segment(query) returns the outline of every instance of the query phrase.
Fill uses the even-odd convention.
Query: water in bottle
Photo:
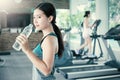
[[[25,27],[21,33],[22,34],[23,34],[28,38],[32,32],[33,26],[34,25],[30,24],[29,25]],[[18,42],[15,41],[15,42],[12,47],[16,50],[19,51],[21,50],[21,48]]]

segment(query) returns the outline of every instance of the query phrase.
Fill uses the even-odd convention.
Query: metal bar
[[[120,78],[120,74],[115,74],[117,75],[112,75],[102,76],[89,78],[82,78],[82,79],[83,80],[94,80],[103,79],[116,78]],[[81,80],[81,79],[75,79],[76,80]]]
[[[80,71],[76,72],[69,72],[67,73],[66,71],[66,75],[68,79],[72,78],[85,77],[99,76],[103,75],[107,75],[120,73],[120,72],[117,72],[119,71],[115,68],[110,68],[112,69],[108,69],[96,70],[90,71],[86,71],[78,72]]]

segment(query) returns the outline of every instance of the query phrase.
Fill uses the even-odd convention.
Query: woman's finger
[[[17,37],[16,40],[21,44],[23,44],[27,42],[27,38],[24,36],[21,35]]]
[[[20,34],[20,36],[21,36],[26,39],[28,38],[23,34]]]

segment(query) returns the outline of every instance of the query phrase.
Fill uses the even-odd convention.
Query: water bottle
[[[28,38],[32,32],[33,26],[34,25],[30,24],[29,25],[25,27],[21,33],[22,34],[23,34]],[[21,48],[18,42],[15,41],[15,42],[12,47],[16,50],[19,51],[21,50]]]

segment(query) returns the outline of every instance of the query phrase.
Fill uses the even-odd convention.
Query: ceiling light
[[[17,3],[21,3],[23,1],[21,0],[13,0]]]

